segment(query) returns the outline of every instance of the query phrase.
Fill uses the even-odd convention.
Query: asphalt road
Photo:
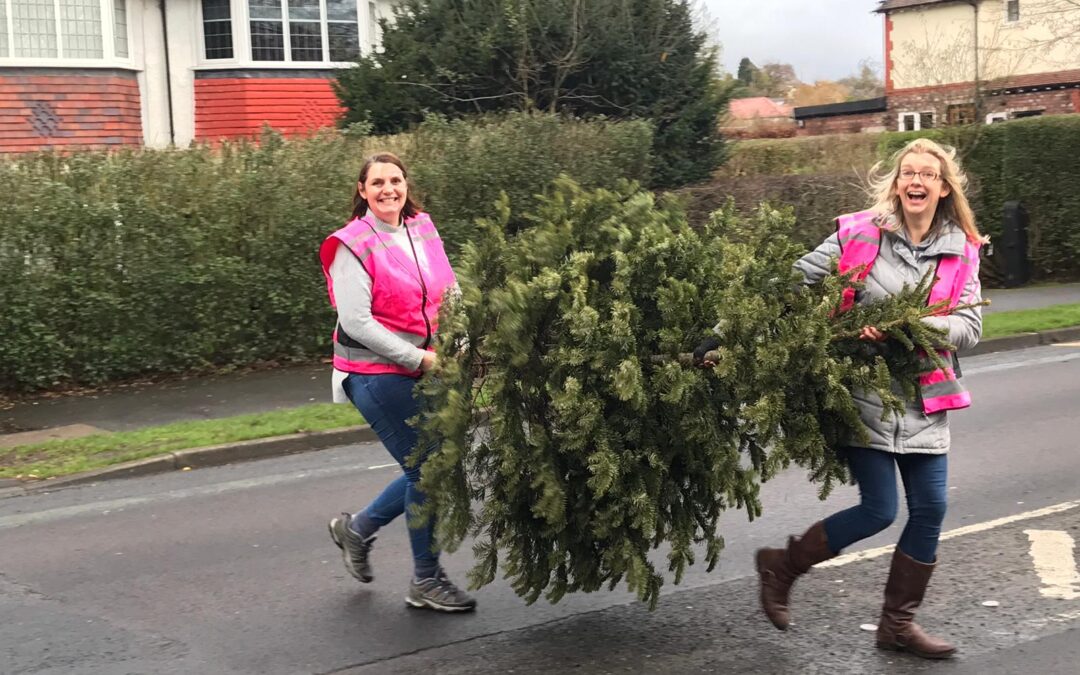
[[[855,489],[843,488],[822,503],[799,471],[790,472],[765,485],[765,516],[750,524],[741,512],[728,513],[721,528],[728,542],[719,568],[710,574],[694,568],[680,587],[669,586],[657,610],[651,613],[622,591],[570,596],[557,605],[526,605],[502,582],[480,589],[476,614],[449,616],[406,609],[402,600],[410,569],[404,523],[383,530],[375,551],[376,581],[362,586],[347,576],[324,527],[330,515],[363,506],[395,473],[379,445],[349,447],[246,464],[121,481],[0,499],[0,673],[317,673],[738,672],[757,673],[826,672],[1075,673],[1080,635],[1080,582],[1068,543],[1080,536],[1080,346],[1057,346],[969,358],[962,364],[977,405],[953,416],[954,439],[946,529],[957,531],[941,544],[941,563],[922,615],[924,624],[957,639],[963,652],[952,664],[930,664],[874,650],[861,624],[875,622],[889,556],[878,548],[896,541],[902,521],[829,567],[817,570],[797,586],[795,625],[787,634],[776,631],[757,614],[751,552],[857,500]],[[462,551],[444,558],[453,578],[463,579],[470,553]]]

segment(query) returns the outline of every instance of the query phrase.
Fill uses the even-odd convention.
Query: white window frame
[[[985,124],[991,124],[1000,121],[1007,121],[1009,118],[1009,114],[1007,111],[989,112],[985,117]]]
[[[1003,4],[1003,11],[1002,20],[1005,25],[1013,25],[1017,24],[1021,21],[1023,16],[1021,11],[1020,0],[1002,0]],[[1009,6],[1011,2],[1016,2],[1017,14],[1017,19],[1010,19],[1009,14]]]
[[[122,57],[116,56],[114,4],[118,2],[128,3],[128,0],[99,0],[101,14],[102,38],[102,58],[68,58],[63,56],[64,37],[61,28],[62,22],[59,9],[59,0],[53,0],[56,12],[57,57],[14,57],[14,19],[12,9],[12,0],[0,0],[4,4],[7,21],[0,29],[7,31],[9,39],[9,55],[0,55],[0,66],[5,67],[78,68],[117,68],[136,70],[132,56],[134,49],[132,30],[136,15],[129,4],[125,5],[128,56]]]
[[[283,42],[286,60],[280,61],[255,60],[250,57],[252,53],[250,27],[251,18],[247,0],[231,0],[230,4],[233,35],[233,59],[206,59],[206,53],[202,6],[201,0],[196,1],[198,56],[196,70],[212,70],[231,67],[254,68],[272,70],[321,70],[354,66],[356,62],[323,60],[317,61],[291,61],[291,39],[286,29]],[[371,54],[371,48],[367,41],[368,29],[368,0],[357,0],[356,7],[359,51],[363,55]],[[329,58],[328,23],[325,0],[320,0],[320,17],[322,47],[325,56]],[[282,0],[282,23],[287,23],[287,0]],[[380,11],[389,3],[381,1],[376,4]]]
[[[936,121],[936,115],[931,111],[903,111],[898,114],[898,123],[897,130],[901,132],[908,131],[905,127],[905,118],[913,118],[914,122],[912,131],[918,131],[922,130],[921,121],[923,115],[929,115],[932,121]]]

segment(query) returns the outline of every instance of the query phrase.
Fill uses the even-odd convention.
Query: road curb
[[[10,487],[0,491],[0,497],[19,492],[32,492],[100,482],[107,480],[145,476],[179,470],[196,469],[320,450],[342,445],[376,441],[378,437],[368,424],[326,431],[302,433],[177,451],[65,477],[24,483],[18,487]]]
[[[0,498],[15,494],[80,485],[115,479],[144,476],[178,470],[195,469],[320,450],[351,443],[373,442],[379,439],[368,424],[321,432],[303,433],[179,451],[61,478],[31,482],[9,487],[10,481],[0,482]],[[1080,340],[1080,327],[1065,328],[983,340],[975,348],[961,352],[962,357],[1016,350],[1065,342]]]
[[[990,353],[1022,349],[1080,340],[1080,326],[1036,332],[1019,334],[984,340],[971,349],[960,352],[960,356],[973,356]]]

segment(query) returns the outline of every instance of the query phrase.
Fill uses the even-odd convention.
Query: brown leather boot
[[[829,548],[823,522],[814,523],[801,537],[790,537],[787,549],[767,548],[759,549],[756,553],[756,566],[760,580],[760,598],[763,610],[775,627],[781,630],[786,630],[790,624],[789,594],[792,586],[797,578],[808,571],[811,566],[837,555]]]
[[[884,605],[876,634],[877,647],[886,650],[909,652],[920,657],[930,659],[949,659],[956,651],[956,647],[945,641],[926,634],[914,620],[914,611],[920,606],[935,565],[922,563],[896,549],[893,556],[885,593]]]

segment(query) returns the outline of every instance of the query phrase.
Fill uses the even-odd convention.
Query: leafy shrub
[[[561,172],[578,177],[588,185],[603,186],[623,177],[645,179],[649,168],[650,127],[645,123],[587,123],[521,115],[475,123],[432,121],[414,135],[353,139],[334,132],[288,142],[268,132],[257,144],[244,142],[176,151],[147,150],[26,155],[0,162],[0,191],[9,197],[0,213],[0,336],[0,391],[22,391],[74,384],[89,385],[135,376],[326,355],[333,319],[317,257],[318,244],[345,221],[362,158],[382,148],[399,153],[410,166],[414,185],[454,247],[470,239],[473,219],[492,214],[493,205],[504,191],[526,203]]]

